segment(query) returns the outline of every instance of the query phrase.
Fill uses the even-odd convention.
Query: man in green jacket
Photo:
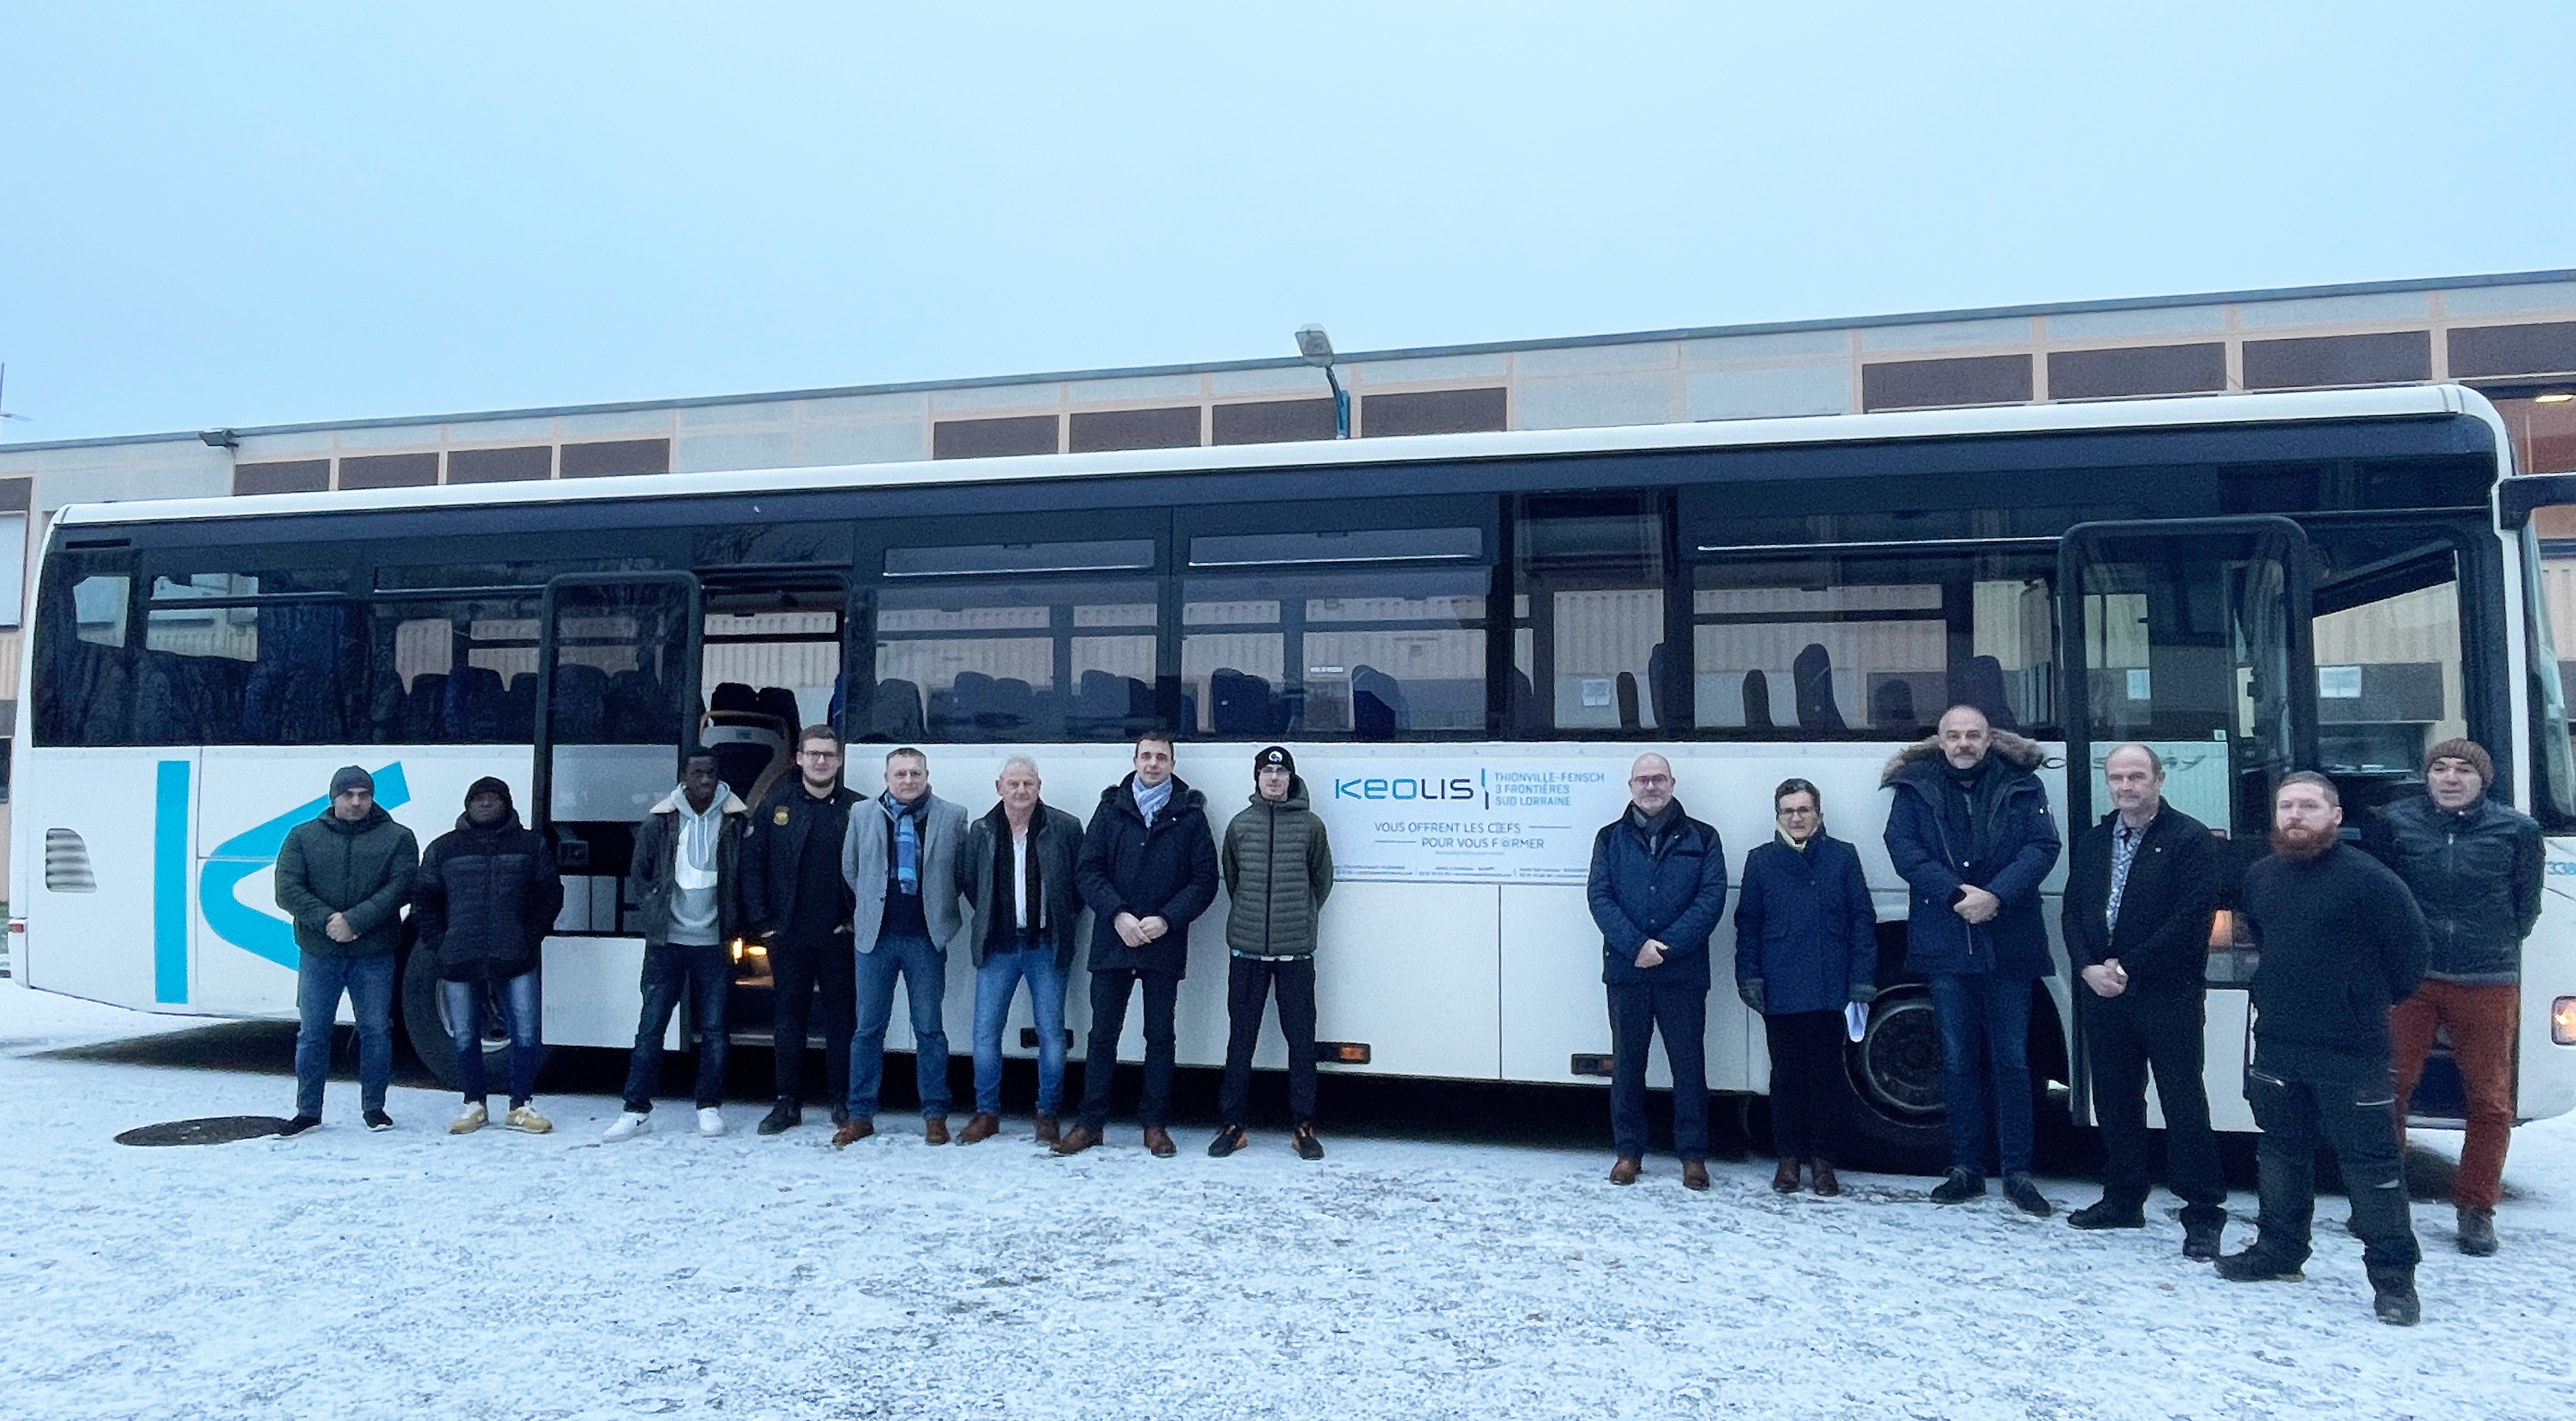
[[[1229,950],[1229,1039],[1220,1110],[1224,1125],[1209,1147],[1209,1155],[1221,1158],[1245,1147],[1252,1064],[1265,1006],[1275,987],[1281,1031],[1287,1042],[1293,1147],[1303,1159],[1320,1160],[1324,1152],[1313,1130],[1316,1101],[1316,1003],[1314,961],[1320,911],[1332,887],[1333,873],[1326,827],[1310,809],[1307,792],[1288,749],[1273,744],[1255,758],[1256,793],[1227,826],[1219,864],[1231,899],[1226,931]]]
[[[363,1122],[374,1132],[394,1128],[385,1108],[391,1072],[390,1014],[395,985],[401,909],[419,859],[416,837],[374,802],[372,776],[354,764],[334,772],[327,807],[319,817],[294,826],[281,845],[274,875],[276,901],[293,919],[298,955],[297,1113],[281,1133],[293,1136],[319,1126],[337,1008],[345,992],[357,1022]]]

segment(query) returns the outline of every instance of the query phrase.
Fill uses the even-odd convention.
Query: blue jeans
[[[662,1037],[684,993],[691,999],[696,1045],[695,1104],[702,1109],[720,1104],[728,1043],[726,1007],[734,968],[729,953],[724,946],[668,944],[647,948],[641,978],[643,1005],[624,1090],[624,1110],[642,1115],[650,1112],[663,1061]]]
[[[2027,1048],[2032,984],[2028,979],[1981,974],[1931,974],[1929,984],[1942,1042],[1944,1098],[1949,1114],[1951,1166],[1982,1176],[1987,1142],[1989,1087],[1993,1104],[1993,1137],[2005,1176],[2030,1172],[2035,1142]]]
[[[542,1049],[540,1039],[540,972],[533,967],[525,973],[490,986],[490,994],[499,1001],[510,1035],[510,1103],[513,1108],[529,1103]],[[487,989],[482,981],[443,981],[441,985],[452,1042],[457,1056],[463,1099],[472,1104],[486,1100],[484,1051],[481,1036]]]
[[[362,1109],[381,1111],[386,1103],[392,1064],[390,1014],[396,978],[396,956],[389,952],[354,958],[308,953],[299,954],[297,999],[300,1023],[295,1052],[298,1115],[320,1117],[331,1058],[336,1012],[344,991],[351,1002],[359,1044],[359,1073]]]
[[[926,937],[880,936],[872,951],[856,955],[856,1028],[852,1039],[848,1115],[854,1120],[870,1120],[876,1113],[884,1075],[884,1039],[890,1020],[898,973],[907,989],[910,1022],[915,1039],[917,1089],[924,1117],[945,1117],[951,1104],[947,1073],[949,1049],[942,1019],[947,959]]]
[[[1028,982],[1038,1044],[1037,1114],[1055,1115],[1060,1105],[1066,1056],[1063,1025],[1066,973],[1057,963],[1051,943],[1020,951],[989,951],[983,965],[977,968],[973,1033],[975,1109],[978,1113],[999,1115],[1003,1062],[1003,1036],[1012,1000],[1021,979]]]

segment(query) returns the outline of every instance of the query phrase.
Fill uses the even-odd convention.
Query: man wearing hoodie
[[[418,860],[416,838],[374,802],[372,776],[354,764],[334,772],[324,813],[292,828],[281,845],[274,874],[276,903],[292,917],[298,952],[297,1112],[281,1134],[298,1135],[320,1124],[336,1014],[344,992],[350,1000],[358,1032],[362,1119],[372,1132],[394,1128],[385,1108],[391,1072],[391,1008],[396,978],[400,916]]]
[[[883,769],[884,791],[874,803],[853,807],[842,849],[841,872],[854,903],[851,941],[856,957],[855,1033],[852,1041],[847,1117],[832,1139],[837,1150],[872,1136],[885,1071],[884,1044],[899,977],[905,987],[914,1042],[916,1085],[928,1146],[949,1144],[949,1048],[942,1015],[949,953],[965,936],[968,921],[956,889],[956,865],[968,827],[963,809],[932,794],[926,754],[908,745],[887,753]]]
[[[1313,1130],[1317,1090],[1315,952],[1320,911],[1332,887],[1333,869],[1325,825],[1310,809],[1308,794],[1287,748],[1273,744],[1255,755],[1255,791],[1248,806],[1230,820],[1220,855],[1221,872],[1231,900],[1225,935],[1230,949],[1228,995],[1229,1037],[1220,1112],[1224,1124],[1209,1147],[1209,1155],[1221,1158],[1245,1147],[1252,1064],[1266,1002],[1275,990],[1281,1031],[1286,1040],[1293,1148],[1305,1160],[1320,1160],[1325,1153]]]
[[[1949,1117],[1951,1167],[1930,1198],[1945,1205],[1983,1196],[1989,1099],[2006,1198],[2027,1213],[2045,1218],[2053,1208],[2031,1177],[2035,1130],[2026,1050],[2033,984],[2052,970],[2039,889],[2063,847],[2038,776],[2039,745],[2011,732],[1995,731],[1978,708],[1959,704],[1942,714],[1935,736],[1911,746],[1887,763],[1881,782],[1895,794],[1883,838],[1894,867],[1910,886],[1906,966],[1928,978],[1942,1042],[1944,1095]]]
[[[488,1122],[482,1029],[486,995],[498,998],[510,1032],[510,1105],[503,1124],[522,1133],[547,1134],[552,1124],[532,1109],[532,1084],[541,1052],[539,947],[561,911],[564,895],[553,854],[543,838],[519,822],[506,781],[486,776],[471,784],[455,828],[433,840],[421,860],[411,893],[418,941],[435,955],[464,1097],[464,1109],[448,1129],[452,1135],[476,1132]]]
[[[973,1037],[975,1112],[957,1140],[965,1146],[998,1134],[1004,1034],[1011,1003],[1021,981],[1028,984],[1038,1055],[1035,1139],[1050,1146],[1062,1138],[1058,1118],[1067,1050],[1063,1020],[1067,978],[1078,946],[1077,929],[1082,907],[1075,880],[1084,827],[1073,815],[1043,803],[1038,766],[1026,755],[1007,759],[996,782],[997,805],[971,826],[956,867],[957,889],[967,903],[975,980]]]
[[[1059,1154],[1073,1155],[1101,1143],[1111,1102],[1119,1041],[1133,989],[1143,986],[1146,1054],[1139,1114],[1145,1146],[1159,1159],[1178,1152],[1165,1126],[1176,1055],[1175,1006],[1186,967],[1190,924],[1212,904],[1219,882],[1218,861],[1201,794],[1175,776],[1173,742],[1167,734],[1151,731],[1136,740],[1132,773],[1104,792],[1086,831],[1076,876],[1083,898],[1095,917],[1089,963],[1092,1022],[1087,1047],[1081,1120],[1052,1147]]]
[[[728,945],[739,933],[739,856],[747,808],[720,780],[715,757],[699,750],[685,758],[680,786],[649,811],[636,836],[628,884],[646,946],[641,982],[643,1003],[620,1115],[605,1133],[608,1142],[622,1141],[649,1130],[653,1091],[660,1080],[664,1033],[684,993],[690,997],[697,1049],[694,1097],[700,1134],[714,1137],[726,1132],[720,1104],[728,1041],[727,1004],[734,969]]]

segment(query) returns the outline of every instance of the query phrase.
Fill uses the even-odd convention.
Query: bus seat
[[[1871,728],[1876,731],[1899,732],[1911,738],[1919,724],[1911,684],[1903,679],[1890,678],[1873,687],[1870,696]]]
[[[958,671],[948,694],[944,740],[953,741],[987,741],[994,738],[994,678],[982,672]]]
[[[441,743],[443,739],[441,714],[448,677],[448,673],[428,672],[414,677],[401,705],[399,738],[403,743],[422,744]]]
[[[1810,643],[1794,657],[1792,672],[1798,722],[1802,729],[1814,731],[1841,731],[1849,728],[1836,704],[1829,652],[1821,643]]]
[[[631,744],[677,744],[680,734],[679,715],[652,673],[638,668],[611,674],[605,699],[607,742]]]
[[[1265,678],[1229,668],[1216,669],[1211,675],[1209,685],[1213,734],[1222,737],[1259,737],[1274,734],[1278,728],[1270,683]]]
[[[1363,663],[1354,669],[1351,677],[1354,738],[1362,740],[1388,740],[1405,727],[1407,720],[1401,686],[1394,677]]]
[[[708,702],[708,711],[733,711],[752,712],[758,709],[757,694],[749,684],[729,681],[720,683],[713,689]]]
[[[610,677],[598,667],[578,663],[559,666],[549,708],[552,739],[560,744],[596,744],[607,740],[609,723],[608,704]]]
[[[1127,733],[1127,721],[1134,707],[1133,680],[1094,668],[1083,672],[1079,680],[1073,720],[1077,736],[1095,739],[1123,739]]]
[[[1687,685],[1677,673],[1677,658],[1672,653],[1670,643],[1657,643],[1648,656],[1648,687],[1650,703],[1659,729],[1671,729],[1688,726],[1692,721]]]
[[[1763,669],[1749,669],[1744,675],[1741,692],[1744,724],[1746,728],[1767,730],[1776,728],[1773,718],[1767,676]]]
[[[1525,670],[1515,666],[1511,673],[1506,734],[1538,735],[1548,728],[1540,714],[1540,708],[1531,677]]]
[[[451,742],[485,743],[498,739],[506,693],[497,669],[469,665],[454,669],[447,682],[442,717]]]
[[[1620,730],[1633,732],[1642,729],[1637,680],[1633,672],[1623,670],[1617,673],[1614,683],[1614,695]]]
[[[923,739],[925,720],[921,693],[916,683],[907,679],[895,678],[877,683],[853,727],[861,732],[857,738],[868,743],[906,743]]]
[[[2004,673],[1998,658],[1990,654],[1974,655],[1950,671],[1947,694],[1951,704],[1972,706],[1985,715],[1993,728],[2018,731],[2019,727],[2008,702]]]
[[[772,686],[761,688],[757,695],[756,704],[759,711],[774,718],[783,729],[783,733],[792,739],[802,728],[800,706],[794,691],[783,687]]]
[[[992,689],[992,732],[995,739],[1012,740],[1026,736],[1038,718],[1038,697],[1029,682],[1018,678],[997,678]]]

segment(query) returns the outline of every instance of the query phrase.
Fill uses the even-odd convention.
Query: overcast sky
[[[6,0],[0,8],[0,328],[12,441],[1273,356],[1302,322],[1323,321],[1344,351],[1892,312],[2576,266],[2570,7],[2244,4],[2068,5],[817,5],[74,5]]]

